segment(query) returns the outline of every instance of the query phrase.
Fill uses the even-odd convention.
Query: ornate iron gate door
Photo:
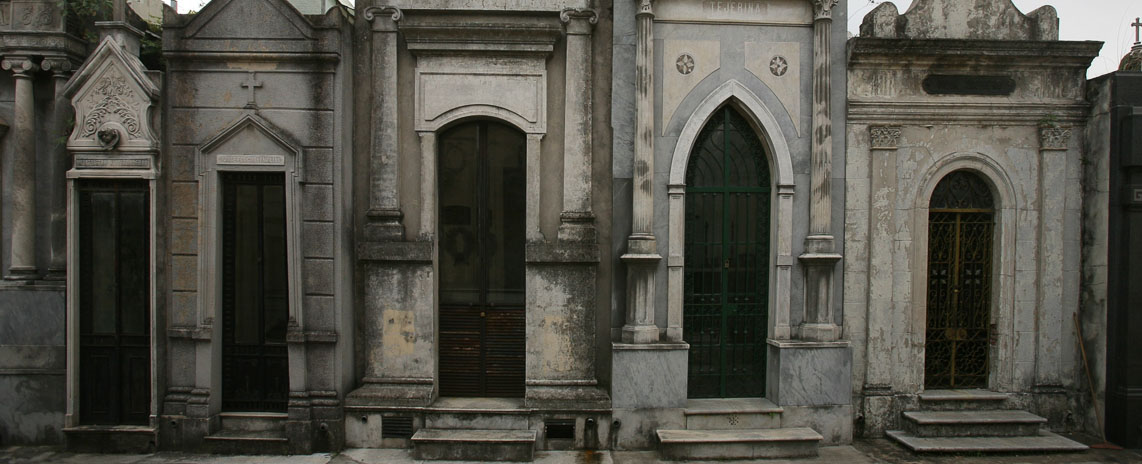
[[[286,329],[288,318],[288,286],[284,176],[280,173],[223,173],[223,350],[222,405],[224,410],[285,412],[288,399],[288,359],[286,343]]]
[[[503,124],[482,121],[457,126],[440,136],[438,164],[440,201],[439,246],[440,297],[439,342],[439,387],[441,396],[522,397],[524,393],[525,331],[524,259],[526,192],[525,165],[525,140],[521,133]]]
[[[747,120],[727,105],[717,112],[699,135],[688,163],[687,179],[684,281],[684,339],[690,344],[688,391],[689,397],[759,397],[764,395],[765,384],[769,267],[770,178],[767,161],[760,141]]]
[[[84,424],[113,425],[146,425],[150,410],[150,232],[149,189],[145,181],[100,181],[86,180],[80,182],[78,195],[80,256],[79,275],[80,337],[80,421]]]
[[[967,171],[956,171],[941,180],[933,194],[929,211],[929,249],[925,367],[925,388],[984,388],[988,383],[990,338],[992,254],[994,226],[994,210],[990,189],[977,175]]]

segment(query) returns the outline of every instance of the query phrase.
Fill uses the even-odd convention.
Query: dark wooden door
[[[727,105],[717,112],[699,135],[688,163],[685,208],[686,212],[684,262],[684,340],[690,344],[688,370],[688,396],[692,398],[727,397],[762,397],[765,390],[769,265],[770,180],[768,163],[760,140],[744,117]]]
[[[231,411],[258,411],[285,412],[288,400],[288,361],[286,343],[286,330],[289,312],[284,178],[281,173],[222,173],[223,197],[223,409]]]
[[[525,141],[522,134],[503,124],[482,121],[461,125],[443,134],[439,141],[440,241],[439,261],[440,285],[440,396],[522,397],[524,392],[525,317],[524,312],[524,258],[526,190],[525,169]]]
[[[149,190],[147,181],[81,181],[78,185],[79,242],[80,392],[80,421],[85,424],[104,425],[146,425],[150,411],[150,233]]]
[[[988,384],[991,319],[992,248],[994,229],[994,211],[990,189],[978,175],[968,171],[956,171],[941,180],[934,192],[929,207],[929,244],[926,345],[925,354],[925,388],[985,388]]]

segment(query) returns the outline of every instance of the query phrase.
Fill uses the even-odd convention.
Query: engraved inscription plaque
[[[217,164],[222,165],[254,165],[283,166],[285,163],[285,157],[281,155],[217,155]]]

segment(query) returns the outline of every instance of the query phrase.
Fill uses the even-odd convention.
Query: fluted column
[[[839,330],[833,322],[831,311],[832,281],[834,269],[841,256],[836,253],[831,221],[832,204],[830,187],[832,150],[831,63],[832,10],[839,0],[811,0],[814,9],[813,82],[812,105],[810,220],[809,235],[806,239],[804,254],[799,257],[806,270],[805,297],[805,312],[800,334],[803,339],[817,341],[835,340],[839,335]]]
[[[590,9],[567,9],[562,11],[560,17],[566,28],[566,60],[564,136],[564,173],[563,206],[558,236],[561,241],[572,241],[594,243],[596,237],[592,204],[592,160],[593,156],[592,137],[592,48],[591,39],[593,27],[597,22],[598,17],[595,11]]]
[[[404,236],[400,198],[400,158],[398,134],[397,48],[398,44],[397,26],[403,15],[400,9],[391,6],[367,7],[363,14],[365,20],[372,23],[372,55],[373,77],[372,132],[373,136],[370,160],[370,183],[368,219],[365,229],[365,240],[402,240]]]
[[[633,214],[632,233],[628,240],[628,251],[621,258],[627,267],[627,308],[626,321],[622,330],[622,342],[627,343],[651,343],[659,340],[659,332],[654,320],[655,288],[655,276],[661,257],[657,252],[656,239],[653,229],[654,124],[653,63],[654,56],[653,39],[653,0],[639,0],[639,8],[636,16],[637,30],[635,73],[636,77],[636,114],[633,192]]]
[[[50,117],[50,139],[56,141],[51,148],[50,171],[51,207],[50,230],[51,248],[47,279],[60,281],[66,277],[66,205],[67,201],[65,176],[70,166],[70,157],[64,142],[69,135],[69,123],[74,113],[69,99],[62,95],[73,70],[73,63],[65,58],[50,58],[43,61],[43,69],[52,73],[54,88],[54,103]]]
[[[11,186],[6,189],[11,192],[11,250],[10,265],[5,280],[26,280],[35,279],[37,272],[35,257],[36,232],[35,225],[35,204],[36,162],[34,88],[32,73],[38,70],[39,66],[28,57],[12,57],[3,60],[2,65],[3,69],[12,71],[15,78],[14,120],[12,126],[12,137],[13,141]]]

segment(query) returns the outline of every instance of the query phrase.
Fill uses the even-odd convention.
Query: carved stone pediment
[[[313,38],[312,27],[301,14],[285,0],[214,0],[206,5],[202,10],[191,19],[186,28],[186,38],[204,40],[214,39],[223,40],[308,40]]]
[[[136,56],[128,54],[115,38],[107,37],[66,86],[65,95],[69,96],[75,109],[75,125],[67,144],[69,151],[96,152],[156,152],[159,147],[159,141],[152,125],[152,112],[159,98],[159,89],[146,74],[145,68]]]
[[[283,130],[255,114],[251,113],[243,116],[199,147],[199,159],[197,163],[200,175],[217,166],[226,166],[238,169],[279,169],[290,173],[304,183],[304,157],[299,144],[286,135]]]

